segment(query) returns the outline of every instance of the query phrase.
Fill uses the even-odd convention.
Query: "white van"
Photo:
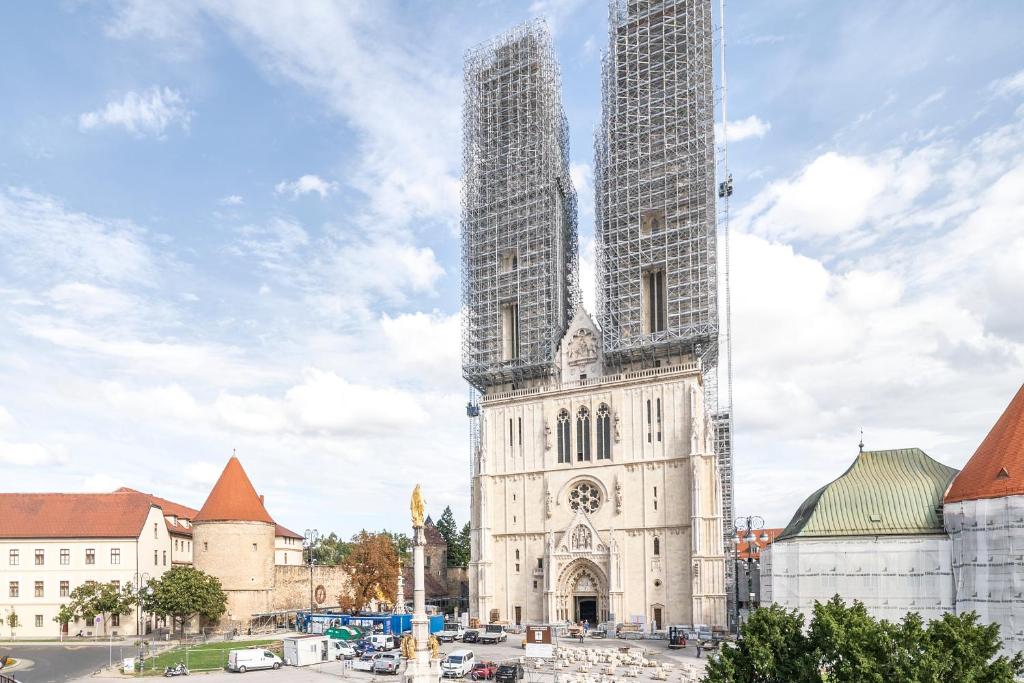
[[[390,634],[374,634],[367,637],[366,640],[372,644],[375,650],[380,651],[389,651],[395,649],[397,646],[394,636]]]
[[[240,673],[244,673],[249,670],[264,669],[279,669],[282,664],[281,658],[269,651],[262,648],[248,648],[250,649],[230,650],[228,657],[228,670]]]
[[[466,649],[459,649],[452,652],[441,662],[442,677],[463,678],[472,670],[475,663],[474,653]]]

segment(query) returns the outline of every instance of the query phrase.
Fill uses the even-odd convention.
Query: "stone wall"
[[[275,583],[271,602],[273,611],[279,611],[301,609],[310,609],[310,568],[304,565],[278,565],[275,569]],[[341,566],[314,566],[313,571],[312,584],[314,595],[314,603],[317,609],[338,606],[338,596],[348,589],[348,580]],[[321,601],[317,600],[317,587],[324,587],[320,593]]]

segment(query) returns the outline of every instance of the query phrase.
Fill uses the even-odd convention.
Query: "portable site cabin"
[[[370,614],[352,615],[336,613],[315,613],[311,615],[308,611],[300,611],[297,616],[300,627],[307,633],[320,634],[342,626],[354,626],[360,628],[368,635],[375,633],[386,634],[391,634],[398,637],[405,633],[411,632],[411,614]],[[437,633],[444,628],[444,615],[433,615],[428,617],[429,629],[430,633]]]
[[[328,645],[328,637],[320,635],[303,635],[284,638],[283,643],[284,660],[285,664],[293,666],[304,666],[328,661],[329,656]]]

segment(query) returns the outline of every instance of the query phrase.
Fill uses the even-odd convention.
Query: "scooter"
[[[165,667],[164,676],[167,677],[182,676],[180,675],[188,676],[190,673],[187,667],[183,663],[179,662],[177,665]]]

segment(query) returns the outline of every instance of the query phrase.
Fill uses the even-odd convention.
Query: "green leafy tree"
[[[15,635],[15,629],[19,627],[19,617],[12,605],[6,614],[5,621],[10,630],[12,639]]]
[[[181,565],[173,567],[158,578],[149,580],[146,584],[150,590],[143,593],[143,609],[160,617],[172,617],[172,628],[176,621],[182,632],[189,621],[198,616],[210,621],[216,621],[226,612],[227,598],[218,579],[190,566]]]
[[[76,619],[80,618],[91,624],[96,616],[102,616],[104,632],[106,634],[110,617],[115,614],[122,616],[130,614],[137,601],[134,590],[131,586],[127,585],[120,589],[113,583],[86,582],[73,590],[70,595],[69,607]]]
[[[741,637],[734,647],[723,648],[717,656],[710,656],[705,681],[712,683],[819,683],[822,678],[818,675],[814,651],[808,638],[804,633],[804,616],[795,610],[789,611],[776,605],[752,611],[749,619],[741,628]]]
[[[380,533],[390,539],[396,553],[403,565],[408,566],[412,560],[412,540],[408,534],[384,530]]]
[[[340,565],[348,555],[351,550],[351,544],[338,537],[336,533],[333,532],[326,537],[322,537],[314,548],[313,553],[317,563],[321,565]]]
[[[455,546],[454,559],[452,551],[449,551],[449,562],[452,566],[467,567],[471,557],[471,531],[470,524],[467,520],[459,533]]]
[[[1019,653],[1011,658],[1000,654],[1001,644],[998,625],[981,625],[975,613],[962,615],[946,614],[926,625],[918,613],[908,613],[900,623],[874,620],[862,603],[855,601],[848,606],[837,596],[825,603],[816,603],[808,633],[804,635],[802,615],[774,606],[755,610],[747,623],[743,625],[739,642],[710,658],[705,680],[714,683],[889,683],[895,681],[902,683],[1011,683],[1024,673],[1024,654]]]
[[[76,617],[74,612],[67,604],[61,604],[61,605],[56,615],[53,619],[53,621],[59,624],[62,632],[63,632],[68,624],[75,620]]]
[[[459,545],[459,530],[453,513],[450,506],[446,506],[436,525],[439,533],[445,541],[447,548],[447,558],[448,566],[461,566],[461,559]]]

